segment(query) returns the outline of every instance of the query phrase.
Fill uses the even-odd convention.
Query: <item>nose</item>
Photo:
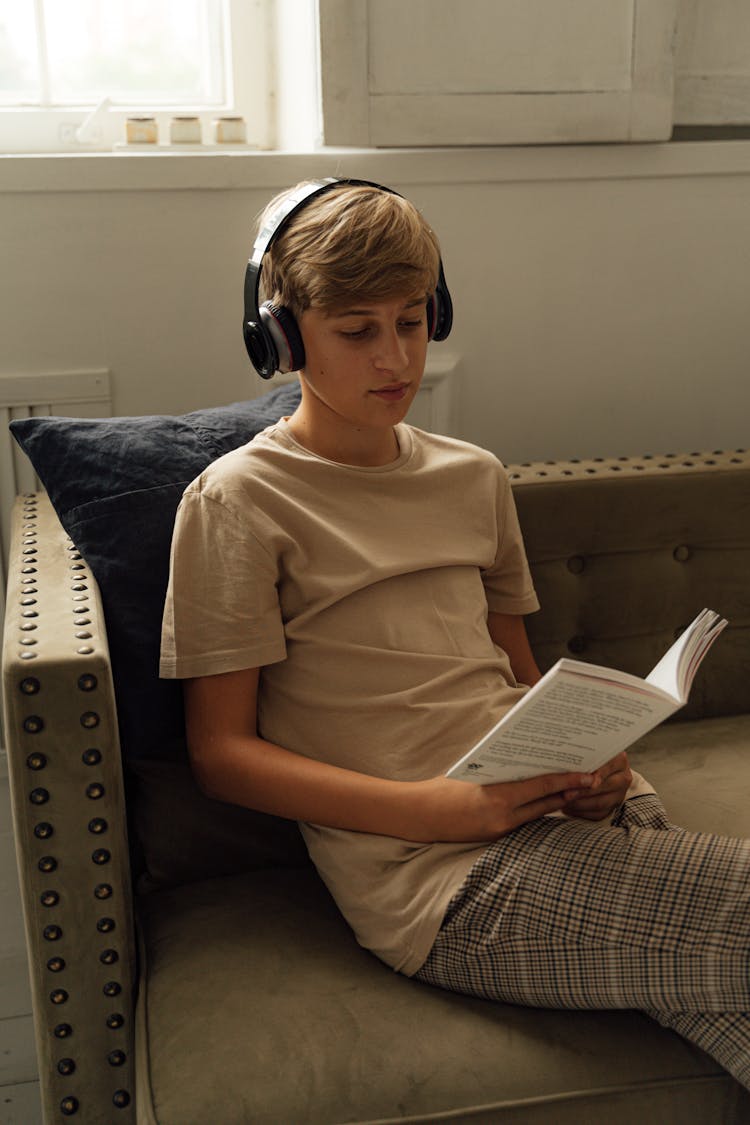
[[[380,370],[385,370],[397,374],[402,373],[409,366],[409,355],[406,341],[394,325],[385,329],[379,334],[378,343],[374,357],[374,365]]]

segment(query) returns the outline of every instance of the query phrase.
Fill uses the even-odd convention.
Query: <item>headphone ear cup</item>
[[[304,366],[305,358],[303,341],[296,320],[287,307],[274,305],[272,301],[266,301],[259,307],[260,318],[264,328],[274,345],[277,357],[276,370],[284,374],[300,370]]]
[[[453,319],[453,309],[452,300],[446,282],[443,265],[441,260],[436,290],[428,300],[428,321],[429,339],[433,339],[438,342],[446,339],[451,330]],[[432,324],[429,319],[431,311],[433,317]]]
[[[437,293],[432,293],[428,298],[426,304],[426,310],[427,332],[428,340],[432,340],[433,338],[437,322]]]

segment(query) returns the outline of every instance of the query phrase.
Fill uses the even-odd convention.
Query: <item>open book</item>
[[[705,608],[681,635],[645,679],[597,665],[561,658],[446,775],[452,778],[486,784],[516,780],[547,773],[594,770],[618,754],[686,703],[696,672],[708,650],[728,622]]]

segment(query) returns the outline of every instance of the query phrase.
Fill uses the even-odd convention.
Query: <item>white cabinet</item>
[[[678,0],[493,0],[319,0],[323,141],[329,145],[390,146],[520,144],[668,139],[672,128],[674,47]]]

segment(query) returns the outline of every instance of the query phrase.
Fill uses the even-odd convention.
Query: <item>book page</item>
[[[727,625],[727,621],[711,610],[704,609],[680,636],[646,677],[646,682],[662,688],[672,694],[682,703],[686,702],[697,670],[712,644]]]
[[[669,699],[660,690],[630,676],[627,682],[602,675],[607,670],[572,671],[577,662],[563,661],[552,669],[542,681],[508,713],[490,733],[448,772],[448,776],[485,784],[520,779],[545,773],[595,770],[677,709],[676,702]]]

